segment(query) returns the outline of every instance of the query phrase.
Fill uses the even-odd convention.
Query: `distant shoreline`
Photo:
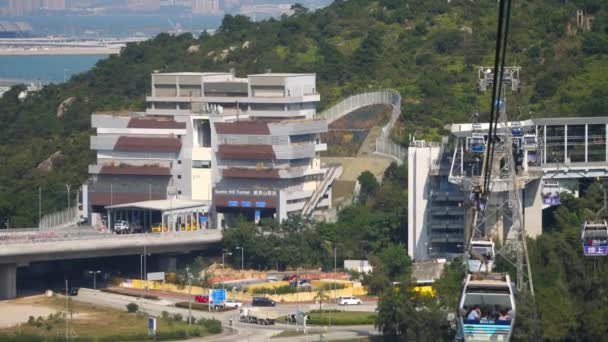
[[[63,47],[59,48],[30,49],[8,48],[0,49],[0,56],[29,56],[74,55],[112,55],[120,53],[120,48],[107,48],[103,47],[87,48],[68,48]]]

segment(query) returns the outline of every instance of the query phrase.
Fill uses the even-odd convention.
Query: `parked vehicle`
[[[195,300],[197,303],[201,303],[208,304],[209,302],[209,296],[207,295],[197,295],[196,297],[195,295]]]
[[[252,306],[265,307],[272,307],[276,306],[276,302],[268,298],[262,297],[254,297],[252,302]]]
[[[250,308],[241,308],[240,313],[239,322],[248,323],[264,325],[274,325],[276,320],[280,315],[276,309]]]
[[[341,305],[361,305],[362,303],[363,302],[359,299],[353,296],[346,296],[344,297],[340,297],[338,304]]]
[[[129,233],[130,228],[128,222],[123,220],[119,220],[115,222],[114,227],[114,231],[118,234],[122,234]]]
[[[70,287],[67,292],[68,296],[77,296],[79,291],[79,287]],[[65,295],[66,293],[66,291],[65,286],[64,288],[60,288],[55,290],[54,292],[57,294]]]
[[[162,225],[164,224],[160,223],[161,222],[153,224],[151,228],[151,232],[159,233],[164,231],[165,232],[169,231],[167,225]]]
[[[226,299],[224,303],[224,306],[227,308],[238,308],[242,307],[243,303],[237,301],[233,299]]]

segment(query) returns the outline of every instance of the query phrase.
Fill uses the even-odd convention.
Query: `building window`
[[[203,169],[210,169],[211,167],[211,161],[209,160],[192,160],[192,168]]]
[[[180,165],[183,163],[181,162],[183,161],[179,160],[176,162]]]
[[[177,178],[180,179],[183,177],[181,175],[177,175]]]
[[[180,191],[179,189],[177,193],[179,194],[177,195],[179,195],[183,194],[182,193],[181,189]]]

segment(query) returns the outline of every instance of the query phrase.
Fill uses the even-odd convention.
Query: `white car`
[[[225,299],[224,306],[227,308],[239,308],[243,306],[243,303],[237,301],[233,299],[227,299],[226,301]]]
[[[115,222],[114,227],[114,231],[118,234],[124,233],[128,233],[130,229],[129,227],[129,223],[127,221],[121,220],[119,220]]]
[[[340,297],[339,300],[338,304],[341,305],[361,305],[362,303],[363,302],[359,299],[353,296],[347,296],[343,297]]]

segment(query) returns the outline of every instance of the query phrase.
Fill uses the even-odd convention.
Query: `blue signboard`
[[[214,290],[210,290],[210,294],[211,302],[214,304],[221,304],[225,302],[226,298],[226,290],[224,289],[212,289]]]
[[[148,320],[148,332],[150,336],[154,336],[156,334],[157,326],[157,322],[156,318],[152,317],[149,317]]]
[[[584,255],[589,256],[603,256],[608,255],[608,246],[584,246]]]
[[[255,206],[259,208],[265,208],[266,206],[266,202],[262,201],[257,201],[256,203],[255,201]]]
[[[252,206],[252,202],[250,201],[241,201],[242,208],[243,207],[250,208]]]
[[[237,207],[239,206],[239,202],[237,201],[229,201],[228,204],[229,207]]]
[[[207,216],[203,214],[200,215],[200,221],[199,219],[200,223],[202,223],[203,224],[207,222]]]

